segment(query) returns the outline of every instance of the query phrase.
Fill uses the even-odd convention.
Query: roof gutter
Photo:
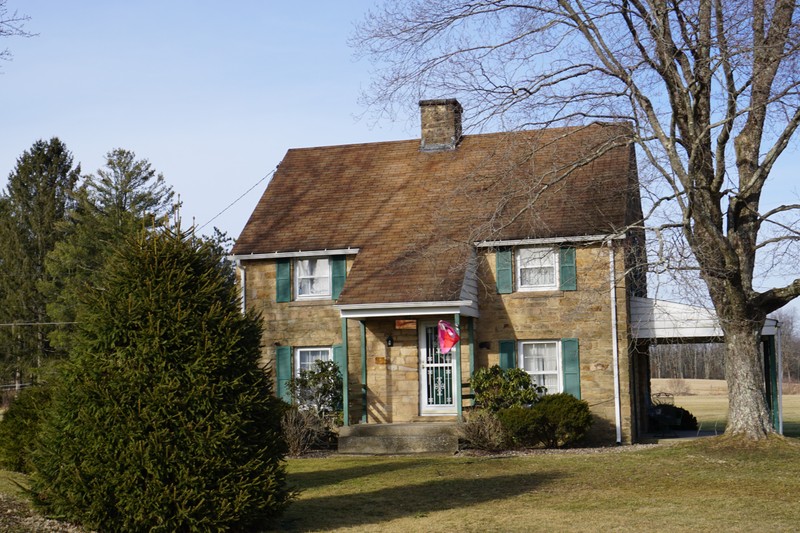
[[[342,249],[331,249],[304,251],[300,250],[287,252],[279,252],[251,254],[240,254],[230,255],[229,258],[235,261],[275,259],[287,258],[314,257],[338,255],[356,255],[361,250],[358,248],[348,248]]]
[[[479,248],[491,248],[511,246],[539,245],[548,244],[577,243],[605,242],[625,239],[625,233],[617,233],[615,234],[605,234],[578,236],[522,239],[475,241],[474,245]]]
[[[478,317],[477,309],[474,302],[470,300],[460,300],[456,301],[422,302],[401,302],[379,303],[349,304],[335,305],[335,309],[339,310],[342,318],[351,318],[355,319],[385,317],[432,315],[449,314],[459,314],[466,316]]]

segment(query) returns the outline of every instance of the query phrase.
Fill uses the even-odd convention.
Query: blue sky
[[[0,131],[0,189],[4,187],[19,155],[38,139],[59,136],[88,174],[102,166],[105,153],[120,146],[148,159],[182,198],[184,220],[204,224],[275,168],[288,148],[419,137],[414,117],[402,117],[396,124],[388,121],[376,124],[354,118],[364,111],[357,102],[361,88],[369,85],[368,64],[355,61],[346,41],[354,25],[375,2],[366,0],[286,2],[274,1],[213,2],[204,0],[112,1],[7,0],[7,7],[32,17],[26,28],[38,37],[4,39],[0,45],[11,50],[14,61],[0,63],[0,99],[3,109]],[[263,183],[205,229],[215,226],[237,237],[264,188]]]
[[[7,7],[32,17],[26,28],[38,37],[3,39],[0,48],[9,47],[14,61],[0,63],[0,100],[3,110],[0,131],[0,189],[4,188],[18,156],[37,140],[58,136],[66,143],[85,173],[94,173],[103,165],[105,153],[117,147],[128,149],[149,160],[181,197],[185,224],[194,221],[207,234],[215,225],[233,237],[238,236],[266,184],[257,187],[211,223],[207,223],[275,168],[288,148],[418,138],[418,119],[412,101],[396,122],[356,120],[365,110],[357,104],[361,89],[369,85],[369,65],[356,61],[346,42],[354,26],[376,2],[368,0],[286,2],[277,0],[221,2],[202,0],[83,0],[75,3],[52,0],[7,0]],[[783,202],[798,203],[800,158],[796,139],[774,170],[764,196],[765,210]],[[798,275],[796,265],[787,265],[789,271],[765,281],[780,284]]]

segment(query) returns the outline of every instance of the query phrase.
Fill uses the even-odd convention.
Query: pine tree
[[[280,513],[289,500],[282,460],[286,449],[280,434],[280,403],[272,394],[270,377],[259,367],[261,324],[257,316],[240,313],[238,294],[213,243],[196,241],[187,235],[162,229],[148,231],[118,248],[98,275],[95,287],[87,292],[78,311],[79,324],[74,349],[64,366],[33,460],[32,490],[39,505],[53,513],[102,531],[188,531],[255,530]]]
[[[28,379],[41,362],[52,357],[55,353],[46,338],[52,327],[43,324],[49,321],[46,308],[46,299],[37,286],[50,278],[45,269],[45,258],[63,236],[63,229],[59,224],[65,220],[70,206],[72,194],[80,175],[80,166],[73,167],[73,156],[57,137],[47,141],[39,140],[19,157],[15,169],[9,176],[7,188],[0,197],[0,298],[0,344],[0,356],[3,362],[3,381],[12,380],[19,371],[22,379]]]
[[[166,185],[163,175],[157,173],[146,159],[138,160],[133,152],[119,148],[106,154],[105,168],[98,170],[97,175],[88,175],[80,188],[75,194],[75,202],[68,221],[62,224],[65,235],[46,258],[47,281],[39,287],[48,298],[47,311],[53,320],[63,323],[75,322],[76,303],[83,292],[94,283],[95,277],[117,244],[124,241],[141,229],[160,225],[169,219],[177,207],[173,202],[174,192]],[[50,336],[53,345],[66,351],[70,348],[73,328],[61,327],[53,331]]]

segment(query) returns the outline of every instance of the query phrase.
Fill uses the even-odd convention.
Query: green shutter
[[[560,273],[560,290],[567,291],[575,291],[577,288],[577,277],[575,252],[576,252],[575,248],[569,247],[563,247],[559,249]]]
[[[342,344],[337,344],[332,347],[333,353],[333,360],[338,366],[343,380],[345,378],[344,373],[346,369],[346,363],[345,356],[346,358],[344,347]]]
[[[574,338],[565,338],[561,340],[562,346],[562,367],[564,392],[571,394],[579,399],[581,398],[580,385],[580,369],[579,346],[578,339]]]
[[[344,285],[346,277],[346,256],[342,255],[343,256],[333,256],[330,260],[332,280],[332,299],[337,300],[339,297]]]
[[[332,347],[333,355],[333,360],[339,368],[340,374],[342,378],[343,382],[343,387],[347,387],[347,380],[345,374],[347,367],[346,355],[346,351],[343,344],[337,344]],[[343,405],[339,404],[336,408],[341,409]],[[345,398],[344,390],[343,392],[343,398]]]
[[[288,259],[280,259],[277,261],[276,284],[276,302],[287,302],[291,301],[292,288],[291,283],[291,261]]]
[[[512,253],[511,249],[505,248],[507,249],[498,249],[495,254],[496,256],[496,270],[497,294],[510,294],[513,290],[513,272]]]
[[[276,366],[277,388],[277,396],[287,402],[291,402],[291,398],[288,383],[292,376],[292,348],[289,346],[279,346],[276,350]]]
[[[512,340],[499,341],[499,366],[503,369],[511,369],[516,368],[516,341]]]

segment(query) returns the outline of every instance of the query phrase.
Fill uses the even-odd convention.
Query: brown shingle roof
[[[609,234],[628,225],[630,198],[638,198],[633,149],[627,143],[629,128],[619,124],[465,136],[456,150],[441,152],[419,152],[419,140],[348,145],[289,150],[272,179],[232,250],[237,255],[349,248],[360,248],[340,298],[340,304],[438,301],[457,300],[462,285],[471,243],[476,241]]]

